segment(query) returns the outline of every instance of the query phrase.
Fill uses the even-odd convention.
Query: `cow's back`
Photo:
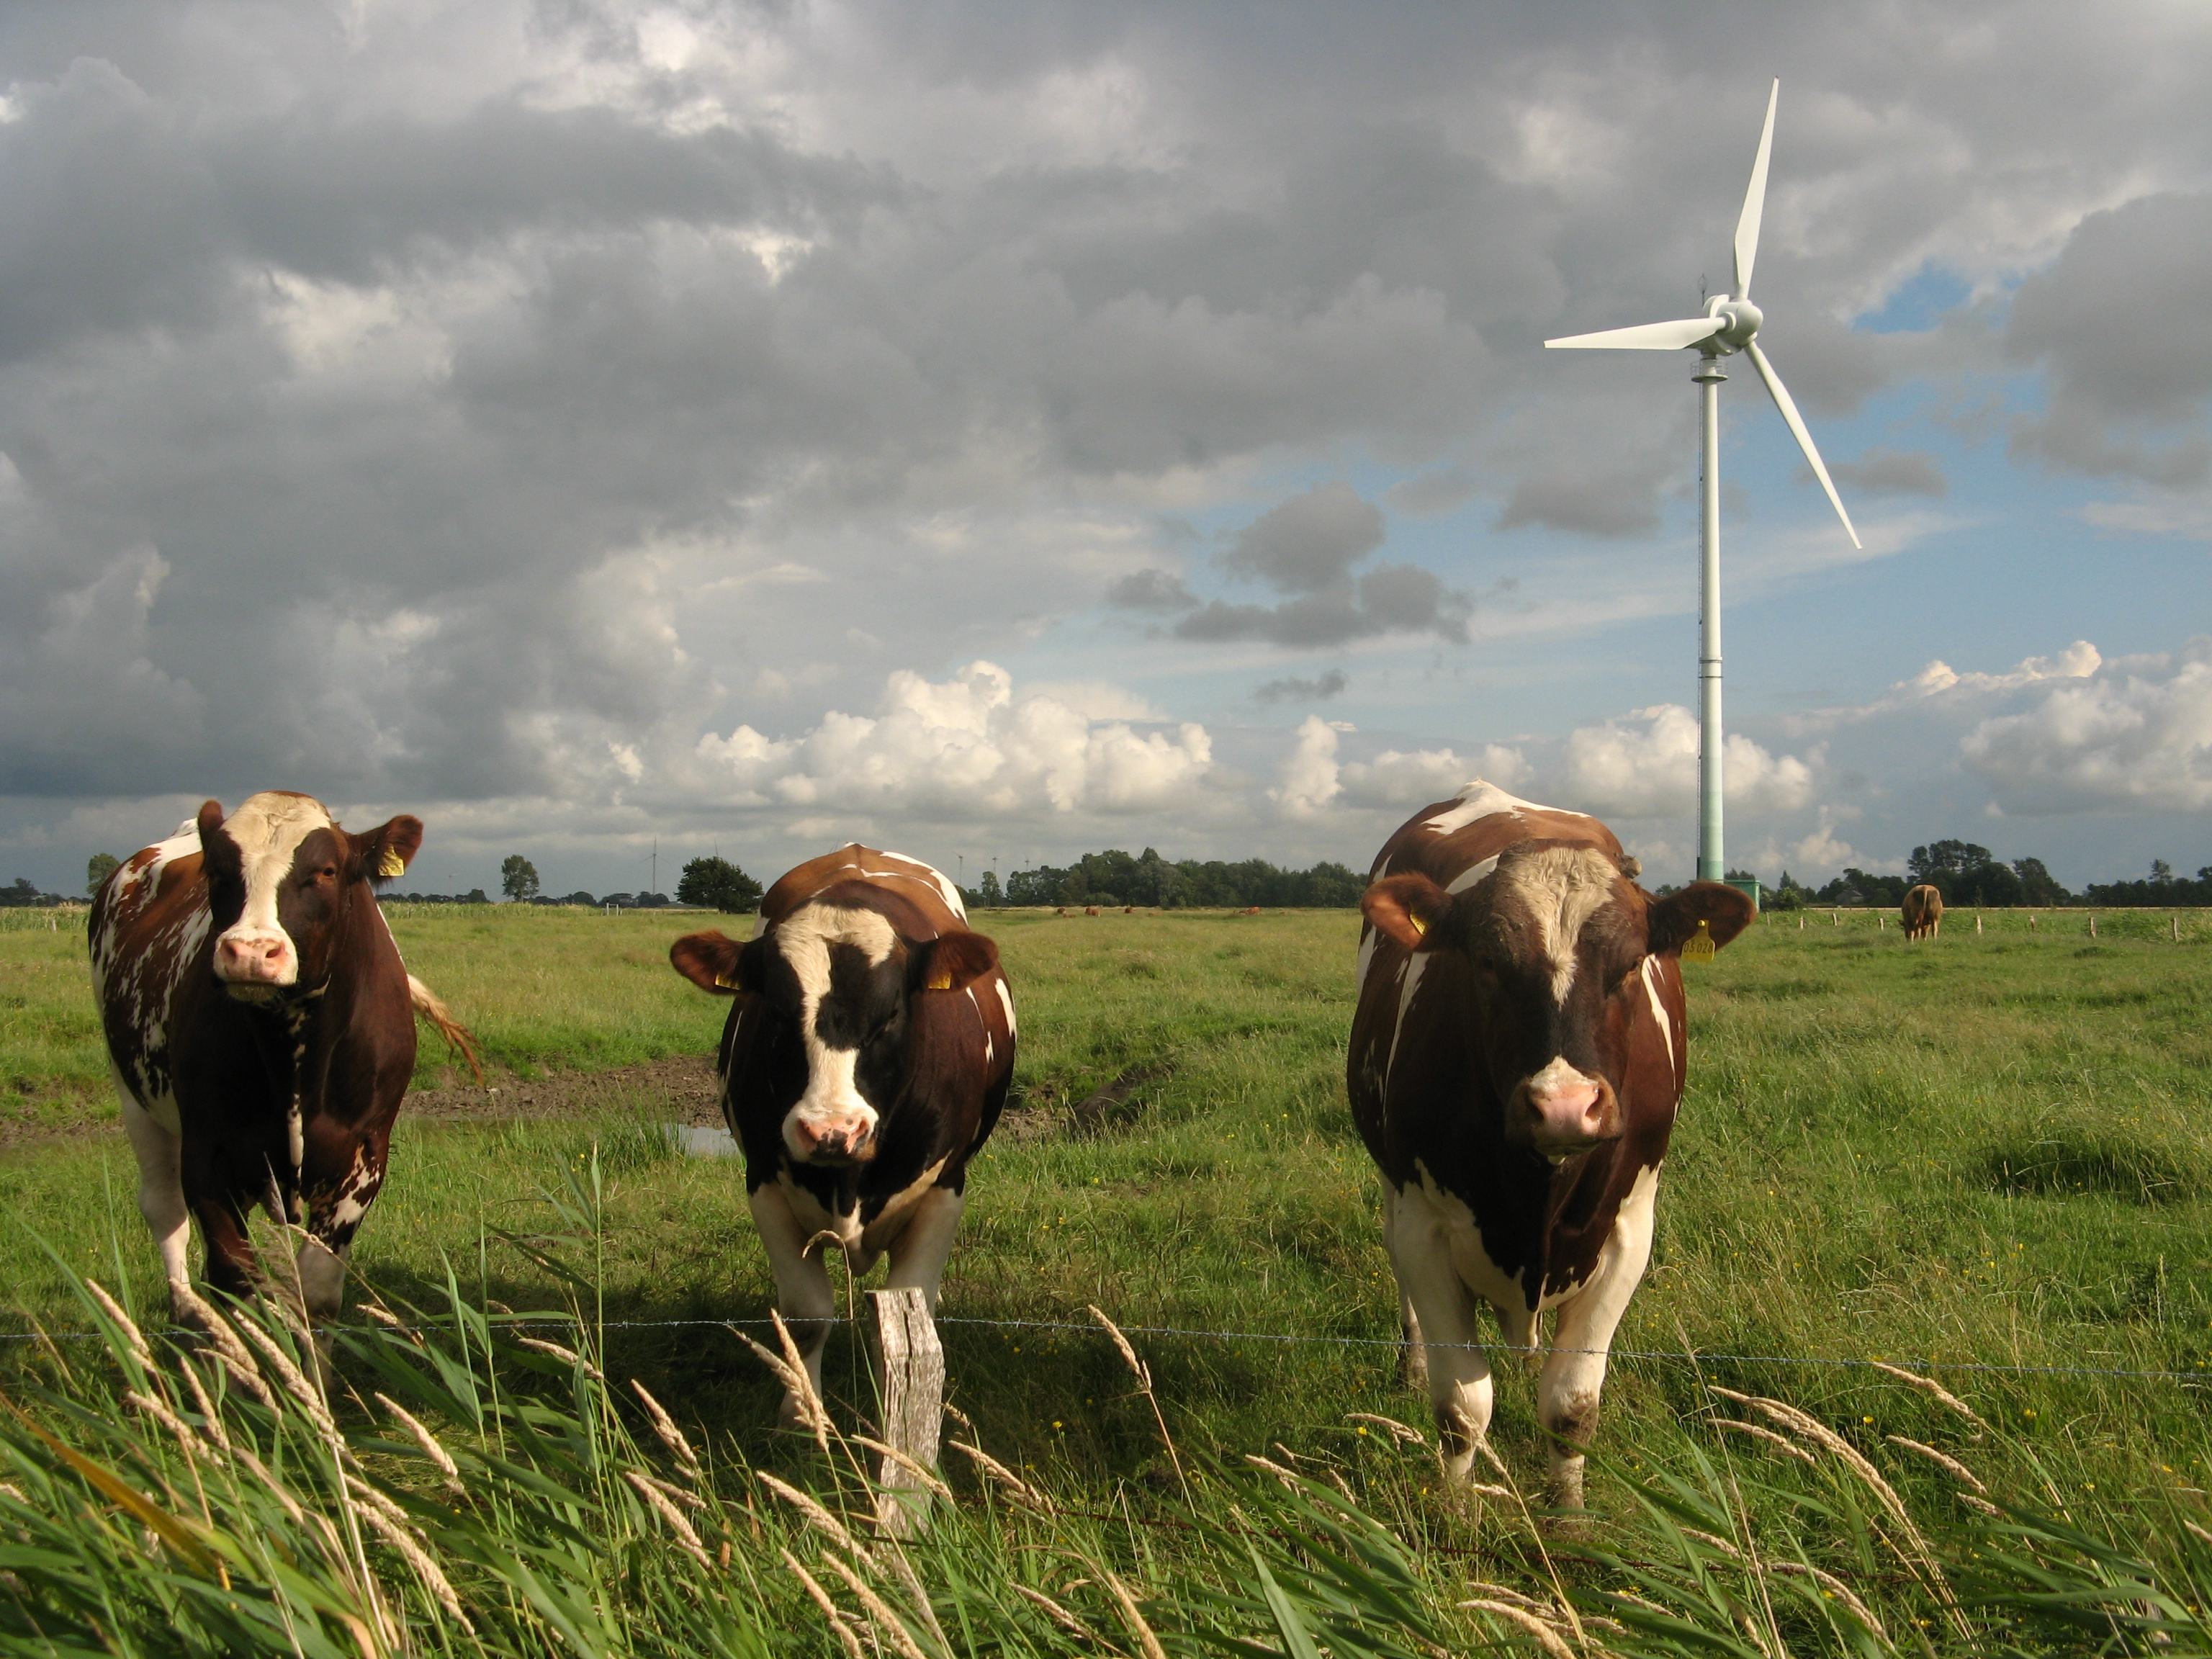
[[[931,866],[905,856],[852,843],[797,866],[777,879],[762,897],[757,932],[776,926],[809,902],[842,884],[858,881],[875,888],[904,908],[910,907],[922,930],[916,932],[907,915],[899,917],[902,931],[918,941],[967,927],[967,916],[957,890]]]
[[[121,1085],[138,1104],[174,1129],[176,1106],[169,1056],[174,998],[185,973],[206,949],[211,923],[197,828],[187,822],[175,836],[138,851],[112,872],[94,896],[88,927],[91,976],[106,1039]]]
[[[1387,842],[1374,862],[1370,878],[1418,872],[1454,892],[1478,866],[1492,864],[1505,848],[1524,840],[1539,840],[1583,843],[1598,848],[1618,863],[1624,854],[1612,830],[1594,817],[1526,802],[1478,779],[1452,799],[1425,807]]]

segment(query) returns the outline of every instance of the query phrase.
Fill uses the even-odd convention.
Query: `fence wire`
[[[1829,1369],[1893,1370],[2017,1376],[2087,1376],[2200,1382],[2212,1382],[2212,1368],[2191,1370],[1952,1360],[1738,1353],[1697,1349],[1667,1350],[1576,1348],[1479,1341],[1456,1344],[1424,1341],[1424,1347],[1442,1351],[1537,1356],[1561,1352],[1605,1357],[1611,1360],[1702,1364],[1728,1364]],[[1395,1350],[1403,1345],[1398,1338],[1118,1324],[1124,1336],[1220,1342]],[[569,1316],[491,1316],[490,1322],[498,1330],[550,1329],[623,1331],[681,1329],[773,1330],[772,1320],[721,1318],[592,1321]],[[1103,1334],[1097,1323],[1076,1321],[997,1319],[945,1315],[934,1319],[938,1327]],[[101,1340],[101,1332],[0,1332],[0,1343]],[[390,1324],[380,1322],[351,1328],[428,1334],[452,1328],[453,1321]],[[859,1322],[838,1316],[807,1323],[854,1326]]]

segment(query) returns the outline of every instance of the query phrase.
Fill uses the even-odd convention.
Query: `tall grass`
[[[1940,1386],[1908,1384],[1942,1419],[1925,1441],[1829,1424],[1782,1401],[1707,1385],[1650,1468],[1615,1473],[1627,1502],[1613,1524],[1564,1526],[1531,1510],[1503,1460],[1475,1492],[1444,1492],[1421,1433],[1377,1414],[1361,1420],[1351,1448],[1183,1446],[1176,1490],[1068,1497],[1034,1470],[1011,1467],[963,1423],[920,1538],[882,1534],[866,1434],[815,1398],[768,1458],[751,1461],[610,1367],[591,1265],[606,1255],[603,1172],[588,1157],[526,1241],[566,1304],[523,1314],[470,1296],[456,1270],[424,1306],[374,1297],[325,1367],[281,1285],[257,1304],[198,1308],[192,1330],[161,1332],[85,1276],[64,1272],[93,1343],[46,1342],[0,1400],[0,1638],[15,1652],[353,1656],[453,1654],[967,1656],[1369,1655],[1401,1659],[1503,1648],[1562,1656],[2211,1652],[2212,1540],[2195,1503],[2169,1499],[2155,1529],[2130,1538],[2045,1484],[1996,1488],[1975,1471],[2008,1431]],[[1153,1388],[1143,1359],[1113,1332],[1096,1339],[1133,1393]],[[758,1352],[782,1381],[804,1379],[789,1345]]]

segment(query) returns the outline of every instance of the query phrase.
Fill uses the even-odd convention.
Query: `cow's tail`
[[[434,1026],[449,1046],[465,1058],[480,1087],[486,1084],[478,1050],[471,1033],[455,1018],[448,1006],[420,980],[410,974],[408,977],[410,1001],[414,1012]]]

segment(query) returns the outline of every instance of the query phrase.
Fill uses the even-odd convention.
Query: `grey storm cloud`
[[[1287,677],[1267,682],[1254,689],[1254,700],[1266,706],[1289,702],[1303,702],[1322,701],[1341,695],[1349,684],[1348,678],[1342,670],[1330,669],[1316,678]]]
[[[1118,580],[1108,591],[1109,603],[1152,614],[1182,612],[1170,630],[1177,638],[1209,643],[1252,639],[1294,648],[1312,648],[1395,632],[1431,635],[1448,641],[1465,641],[1474,601],[1446,586],[1433,572],[1412,564],[1387,562],[1355,574],[1354,568],[1383,546],[1386,524],[1380,510],[1341,481],[1314,487],[1281,503],[1239,532],[1215,562],[1233,577],[1261,580],[1286,597],[1273,605],[1199,599],[1183,579],[1154,567]]]
[[[1218,562],[1237,574],[1259,577],[1285,593],[1311,593],[1346,582],[1352,566],[1383,545],[1385,530],[1382,511],[1340,481],[1316,487],[1280,504],[1243,530]]]
[[[2027,279],[2014,295],[2003,339],[2014,362],[2045,366],[2052,381],[2047,410],[2017,423],[2014,442],[2021,450],[2079,471],[2130,475],[2166,485],[2191,485],[2212,475],[2212,450],[2201,430],[2173,434],[2174,425],[2201,416],[2212,385],[2212,192],[2152,195],[2085,218],[2053,264]]]

